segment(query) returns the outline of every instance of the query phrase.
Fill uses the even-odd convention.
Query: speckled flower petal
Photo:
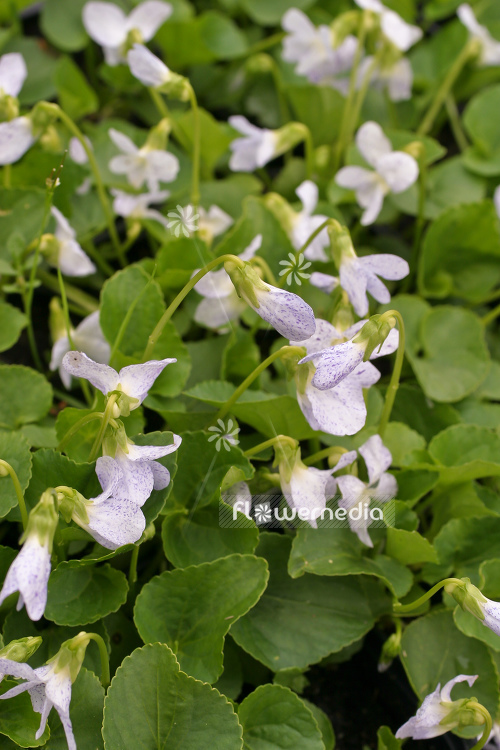
[[[87,380],[105,395],[116,388],[119,382],[119,377],[117,372],[107,365],[97,363],[90,359],[87,355],[82,352],[71,351],[64,356],[62,364],[65,370],[76,377],[81,377]]]
[[[375,484],[386,470],[391,466],[392,458],[390,451],[384,445],[380,436],[377,434],[371,437],[359,448],[359,452],[363,458],[367,468],[370,484]]]
[[[97,542],[108,549],[114,550],[124,545],[137,542],[141,537],[146,525],[145,518],[140,508],[133,501],[111,498],[101,503],[86,507],[89,518],[89,524],[82,525],[94,538]]]
[[[182,438],[180,436],[173,434],[173,443],[165,446],[146,446],[129,443],[127,456],[130,461],[152,461],[170,454],[178,449],[182,442]]]
[[[351,340],[343,343],[309,355],[300,360],[299,365],[312,360],[316,367],[316,372],[312,380],[312,385],[320,390],[326,390],[334,387],[355,370],[356,367],[363,361],[364,351],[364,346],[360,344],[354,344]]]
[[[118,377],[123,391],[128,396],[139,399],[139,404],[135,404],[135,409],[147,396],[150,388],[166,366],[177,361],[175,358],[168,358],[160,361],[152,360],[142,364],[128,366],[121,369]]]
[[[154,483],[153,473],[150,467],[150,461],[130,461],[125,454],[118,450],[115,459],[119,466],[122,474],[121,480],[115,488],[112,496],[118,500],[133,501],[138,507],[142,507],[149,497],[153,489]]]
[[[250,305],[260,316],[264,320],[271,324],[284,338],[302,342],[314,334],[316,326],[313,310],[302,298],[291,292],[268,285],[268,290],[254,289],[259,303],[258,309],[248,299],[247,301]]]
[[[157,461],[151,461],[149,464],[151,470],[153,474],[154,484],[153,486],[154,490],[160,490],[164,489],[169,485],[170,481],[170,474],[169,470]]]
[[[332,324],[325,320],[316,318],[316,328],[314,334],[304,342],[294,341],[290,340],[290,345],[295,346],[303,345],[307,350],[308,355],[324,350],[332,346],[333,342],[341,340],[344,336]]]
[[[9,568],[0,596],[0,603],[13,592],[19,591],[21,595],[18,605],[18,609],[24,604],[31,620],[38,621],[44,613],[47,599],[47,588],[51,567],[50,554],[47,546],[40,544],[37,536],[28,536],[21,550]]]

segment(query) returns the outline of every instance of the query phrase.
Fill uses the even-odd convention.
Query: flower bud
[[[146,152],[156,150],[165,151],[167,147],[168,137],[172,128],[171,123],[169,118],[163,118],[156,126],[151,129],[148,136],[143,150]]]
[[[278,193],[270,192],[265,195],[263,199],[265,205],[274,215],[278,220],[286,233],[290,235],[292,231],[296,215],[288,202],[280,195]]]
[[[52,551],[53,541],[59,518],[55,503],[56,497],[54,489],[48,489],[42,495],[39,501],[31,511],[29,515],[28,522],[26,530],[21,538],[21,542],[25,542],[28,538],[37,537],[39,544],[47,548],[50,554]]]
[[[0,122],[5,121],[9,121],[14,119],[19,116],[19,103],[17,98],[6,94],[2,95],[0,93]]]
[[[50,302],[49,307],[49,327],[52,341],[55,342],[67,336],[65,317],[58,297],[53,297]]]
[[[0,651],[0,658],[18,662],[26,662],[38,649],[42,644],[42,639],[39,635],[35,637],[25,637],[11,641],[4,647]]]

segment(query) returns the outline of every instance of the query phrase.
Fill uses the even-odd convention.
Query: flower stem
[[[492,322],[500,315],[500,304],[491,310],[485,315],[480,319],[484,327],[488,326]]]
[[[144,362],[148,361],[151,357],[155,346],[165,326],[181,303],[187,295],[203,277],[217,266],[229,260],[235,262],[239,265],[245,265],[238,257],[231,254],[225,254],[211,261],[189,280],[182,290],[178,293],[161,318],[149,337],[148,342],[142,360]]]
[[[274,446],[278,442],[282,442],[289,439],[291,439],[286,436],[282,435],[277,435],[245,451],[244,454],[248,458],[264,451],[269,448]]]
[[[489,739],[492,729],[492,721],[491,716],[487,709],[476,701],[467,702],[467,708],[475,710],[483,716],[485,725],[482,736],[479,740],[470,750],[481,750],[485,746]]]
[[[5,189],[10,189],[11,187],[11,166],[12,165],[8,164],[3,166],[3,185]]]
[[[238,387],[217,413],[215,418],[214,423],[223,418],[230,410],[243,393],[265,369],[278,359],[295,354],[301,358],[306,355],[304,347],[292,346],[284,346],[269,356],[251,373],[247,377]]]
[[[200,197],[199,189],[200,169],[201,145],[201,137],[200,114],[196,96],[194,90],[190,84],[189,89],[189,96],[193,117],[193,134],[192,171],[191,201],[195,210],[199,203]]]
[[[445,100],[445,104],[448,116],[455,140],[459,149],[463,152],[468,148],[469,144],[461,123],[459,112],[454,98],[451,92],[449,92]]]
[[[139,553],[140,545],[136,545],[132,551],[129,569],[129,573],[128,577],[129,585],[132,586],[137,580],[137,568]]]
[[[318,462],[328,457],[332,454],[338,452],[338,447],[334,447],[330,446],[315,453],[302,460],[305,465],[313,465]]]
[[[117,399],[117,394],[112,394],[109,398],[104,412],[102,416],[101,424],[90,453],[88,461],[90,463],[96,460],[98,453],[103,441],[107,427],[112,417],[113,409]]]
[[[305,149],[306,169],[306,179],[311,179],[314,171],[314,146],[312,136],[310,129],[304,126],[304,145]]]
[[[388,388],[386,393],[384,405],[379,424],[378,433],[382,437],[390,417],[392,409],[398,388],[405,354],[405,330],[403,318],[398,310],[391,310],[383,314],[384,318],[394,317],[397,321],[399,333],[399,340],[395,363]]]
[[[71,324],[66,293],[61,271],[58,266],[57,273],[61,298],[67,336],[71,351],[75,350],[71,332]],[[92,404],[93,400],[86,380],[80,377],[80,384],[86,401],[89,406]]]
[[[125,267],[126,261],[119,239],[115,224],[113,213],[109,201],[100,173],[96,158],[93,151],[89,146],[81,131],[67,113],[56,104],[52,105],[57,108],[59,118],[79,141],[84,149],[88,159],[94,178],[99,199],[105,215],[109,233],[118,258],[122,266]]]
[[[131,303],[121,324],[110,354],[109,362],[112,367],[113,359],[121,343],[135,309],[140,300],[149,288],[153,280],[157,268],[155,267],[152,274],[143,288]]]
[[[432,597],[433,595],[447,584],[451,582],[452,583],[463,585],[463,581],[456,578],[447,578],[438,583],[426,592],[426,593],[416,600],[408,604],[404,605],[397,602],[393,604],[393,614],[398,615],[403,615],[413,610],[418,608]]]
[[[99,309],[99,304],[95,299],[77,287],[67,283],[65,283],[65,290],[67,298],[76,304],[81,308],[88,313],[92,313]],[[60,290],[58,281],[49,273],[40,269],[37,272],[37,276],[46,287],[54,291],[59,292]]]
[[[86,633],[87,637],[98,645],[101,662],[101,682],[103,687],[105,688],[110,685],[110,680],[109,657],[106,645],[102,637],[95,633]]]
[[[104,415],[104,412],[91,412],[93,413],[84,416],[75,423],[66,433],[59,443],[57,447],[58,451],[62,452],[67,444],[71,439],[74,435],[78,433],[80,429],[88,423],[96,419],[103,419]]]
[[[12,480],[17,498],[22,519],[23,529],[26,530],[28,522],[28,515],[22,489],[17,475],[14,469],[7,461],[0,459],[0,476],[5,476],[9,474]]]
[[[345,142],[347,147],[351,141],[355,129],[360,116],[362,107],[367,94],[374,70],[378,67],[379,61],[377,57],[375,57],[366,72],[360,85],[358,93],[347,127],[346,139]]]
[[[465,65],[477,51],[477,45],[474,40],[470,40],[464,47],[449,69],[436,94],[433,101],[419,127],[417,131],[417,135],[426,135],[431,130],[436,119],[449,93]]]

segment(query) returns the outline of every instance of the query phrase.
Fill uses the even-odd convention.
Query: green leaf
[[[99,101],[95,91],[91,88],[81,70],[73,61],[70,57],[62,56],[58,61],[54,76],[54,81],[56,85],[59,101],[61,106],[73,120],[77,120],[87,115],[95,112],[99,106]]]
[[[0,734],[8,737],[21,747],[38,747],[45,744],[49,736],[49,730],[47,726],[42,736],[38,740],[34,738],[40,726],[40,714],[34,712],[29,695],[26,691],[15,697],[0,701]],[[2,695],[16,686],[17,683],[5,678],[0,685],[0,694]]]
[[[286,92],[289,97],[297,120],[307,125],[311,132],[315,146],[330,145],[338,138],[345,99],[339,92],[332,88],[326,86],[306,85],[302,84],[288,84],[285,88]]]
[[[200,15],[196,20],[204,43],[213,54],[216,59],[227,60],[240,57],[246,54],[248,46],[245,36],[242,32],[230,18],[215,10],[210,10]]]
[[[52,449],[41,449],[33,454],[32,475],[25,497],[28,507],[33,507],[39,500],[43,492],[48,488],[63,485],[72,487],[77,490],[86,498],[96,497],[101,491],[95,472],[95,464],[78,464],[60,453]]]
[[[84,48],[88,42],[88,38],[82,22],[82,11],[86,0],[73,0],[69,3],[61,3],[56,0],[47,0],[44,4],[41,16],[41,27],[44,34],[52,44],[66,52],[75,52]]]
[[[486,626],[483,622],[479,620],[469,612],[464,610],[458,605],[453,612],[454,621],[457,628],[463,633],[470,638],[474,638],[486,644],[491,649],[495,651],[500,651],[500,637]]]
[[[429,445],[429,453],[440,468],[440,484],[456,484],[483,477],[500,475],[500,436],[487,428],[474,425],[463,424],[452,426],[435,436]]]
[[[82,566],[72,561],[60,563],[50,576],[48,586],[48,594],[45,617],[59,625],[75,626],[89,624],[113,612],[117,611],[127,598],[128,586],[125,575],[120,571],[113,568],[108,564],[100,566]]]
[[[101,730],[103,717],[104,695],[104,690],[97,676],[83,667],[72,687],[70,710],[70,717],[72,722],[73,730],[78,750],[103,750],[103,742]],[[63,727],[57,714],[54,709],[50,719],[51,734],[50,739],[46,746],[46,750],[66,750],[67,742]]]
[[[183,671],[207,682],[215,682],[222,672],[223,663],[222,656],[224,637],[233,623],[255,605],[265,589],[268,577],[267,565],[263,559],[248,555],[231,555],[211,562],[163,573],[149,581],[143,588],[136,601],[134,619],[140,635],[145,643],[160,641],[169,645],[176,655]]]
[[[479,567],[486,560],[500,558],[500,517],[490,516],[477,517],[452,519],[443,527],[434,539],[434,545],[441,565],[439,571],[446,570],[452,572],[458,577],[470,577],[475,584],[479,584]],[[429,570],[433,569],[429,565]]]
[[[52,100],[56,94],[53,78],[57,64],[57,59],[51,54],[42,40],[33,36],[12,36],[7,44],[3,46],[2,53],[17,52],[22,54],[27,66],[28,75],[19,95],[19,100],[22,106],[31,106],[41,100]]]
[[[410,565],[428,562],[438,563],[439,561],[435,550],[430,542],[416,531],[409,531],[402,529],[389,528],[387,531],[387,542],[386,551],[389,556],[394,558],[404,565]]]
[[[214,501],[202,508],[196,508],[190,513],[183,509],[170,512],[163,521],[162,530],[163,545],[166,557],[177,568],[209,562],[233,553],[250,554],[254,552],[259,540],[259,533],[255,524],[239,512],[234,528],[224,528],[219,525],[219,510],[225,508],[221,501]]]
[[[494,207],[490,200],[451,208],[439,216],[431,225],[424,238],[419,265],[419,287],[423,295],[435,298],[442,298],[456,296],[467,301],[474,302],[488,295],[500,279],[499,261],[500,251],[500,233],[498,221]]]
[[[231,705],[220,693],[209,686],[182,673],[173,653],[165,644],[151,644],[136,650],[126,658],[114,677],[105,700],[103,734],[106,750],[135,750],[139,747],[151,749],[161,747],[181,747],[185,750],[206,750],[209,746],[221,750],[242,750],[242,731]]]
[[[30,481],[32,468],[32,455],[28,443],[21,434],[0,431],[0,458],[10,464],[16,473],[23,492],[26,490]],[[0,517],[4,517],[10,510],[18,505],[18,501],[13,482],[10,475],[0,477]]]
[[[219,452],[216,447],[216,441],[209,442],[209,437],[217,433],[195,432],[187,432],[183,434],[183,441],[178,451],[178,472],[172,494],[179,506],[184,507],[203,506],[208,504],[220,487],[222,480],[232,466],[242,469],[243,478],[250,479],[253,474],[253,466],[236,445],[230,445],[228,450],[222,447]]]
[[[257,552],[268,560],[270,569],[270,579],[267,589],[258,604],[232,627],[231,634],[235,641],[246,651],[274,671],[291,667],[303,668],[320,660],[329,654],[339,651],[360,638],[370,630],[379,616],[390,608],[390,602],[378,583],[362,576],[331,578],[310,575],[293,580],[286,571],[291,543],[289,538],[273,533],[263,533]]]
[[[408,625],[403,634],[402,641],[402,662],[411,685],[421,700],[428,694],[433,691],[438,683],[442,685],[459,674],[479,675],[472,689],[466,684],[454,686],[451,699],[475,696],[490,712],[496,713],[499,698],[498,679],[494,664],[486,646],[475,639],[469,638],[456,629],[451,610],[440,610],[415,620]],[[466,736],[471,737],[477,735],[478,727],[466,730]]]
[[[0,391],[2,398],[0,404],[0,428],[15,429],[26,423],[38,421],[46,415],[52,404],[52,388],[43,375],[30,368],[18,365],[0,365]]]
[[[20,310],[6,302],[0,300],[0,319],[2,323],[0,330],[0,352],[8,350],[16,343],[20,336],[22,331],[27,326],[27,318]]]
[[[391,453],[392,457],[392,466],[400,466],[411,465],[412,461],[412,452],[421,450],[425,448],[426,442],[424,437],[404,423],[398,422],[390,422],[387,426],[384,436],[384,443]]]
[[[464,126],[473,144],[473,146],[465,152],[465,162],[469,169],[482,175],[493,176],[500,174],[500,137],[494,119],[500,105],[500,85],[495,85],[482,90],[469,101],[465,110],[463,118]]]
[[[401,741],[396,739],[393,734],[389,727],[383,726],[379,728],[377,735],[378,741],[377,750],[400,750],[401,746]]]
[[[301,698],[302,702],[307,706],[313,715],[321,731],[325,750],[334,750],[335,746],[335,734],[330,720],[326,714],[314,704],[302,697]]]
[[[201,158],[203,167],[206,172],[211,175],[220,157],[226,152],[233,137],[230,135],[228,127],[221,124],[207,111],[201,108],[199,109],[201,136]],[[194,125],[193,115],[191,109],[181,115],[177,121],[176,136],[181,142],[184,148],[190,153],[192,152]]]
[[[288,688],[277,685],[261,685],[239,705],[238,717],[243,729],[244,750],[267,750],[271,747],[275,750],[286,750],[290,748],[299,748],[303,750],[324,750],[324,745],[319,727],[312,713],[295,693]]]
[[[252,20],[261,25],[269,25],[273,26],[279,24],[283,15],[288,9],[293,7],[302,10],[306,10],[314,4],[314,0],[270,0],[241,0],[241,5]]]
[[[293,541],[288,567],[289,574],[295,579],[305,573],[324,576],[370,575],[381,579],[399,599],[411,589],[413,579],[410,571],[395,561],[381,556],[371,559],[363,555],[364,546],[350,529],[299,529]]]
[[[104,284],[101,294],[100,321],[101,329],[112,347],[131,306],[137,301],[122,337],[119,349],[123,354],[141,358],[148,341],[150,335],[164,312],[164,302],[160,287],[155,280],[151,282],[148,275],[141,267],[136,265],[117,272]]]

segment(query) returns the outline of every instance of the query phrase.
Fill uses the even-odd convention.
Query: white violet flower
[[[397,739],[411,738],[416,739],[430,739],[444,734],[457,726],[457,714],[455,710],[460,701],[451,701],[451,691],[455,684],[466,681],[471,688],[479,675],[465,675],[461,674],[446,683],[443,688],[438,684],[435,690],[426,696],[422,704],[415,715],[399,728],[395,735]],[[454,719],[450,722],[446,721],[447,716],[454,711]]]
[[[135,43],[133,47],[127,54],[127,59],[132,75],[147,87],[159,88],[170,81],[172,77],[171,73],[168,67],[144,45]]]
[[[379,435],[373,435],[358,450],[364,460],[368,471],[369,482],[365,483],[356,477],[351,475],[339,477],[337,481],[342,497],[339,501],[339,507],[344,508],[348,512],[355,508],[359,508],[358,518],[353,518],[354,514],[349,513],[349,523],[351,530],[355,532],[362,543],[370,547],[374,546],[368,532],[369,519],[364,511],[368,509],[372,500],[383,503],[395,497],[398,486],[395,478],[386,471],[392,463],[392,457],[390,452],[384,445]]]
[[[234,222],[231,216],[230,216],[218,206],[213,205],[206,211],[201,205],[197,209],[199,214],[198,221],[198,234],[209,246],[215,237],[224,233]]]
[[[41,246],[48,263],[59,268],[65,276],[86,276],[93,273],[98,269],[85,253],[76,239],[76,233],[62,213],[56,207],[52,206],[51,213],[57,223],[54,235],[43,235]]]
[[[33,132],[32,120],[26,116],[21,116],[5,122],[0,122],[0,166],[3,166],[15,163],[24,155],[35,142],[36,138]]]
[[[27,75],[27,68],[22,54],[14,52],[5,54],[0,57],[0,99],[4,96],[17,97],[21,90]]]
[[[131,41],[150,41],[162,25],[172,14],[173,9],[170,3],[159,0],[146,0],[137,6],[126,16],[122,9],[113,3],[95,1],[87,2],[83,9],[82,18],[85,29],[91,38],[102,46],[106,63],[112,67],[126,61],[127,44]]]
[[[486,27],[478,23],[473,10],[470,5],[465,3],[458,7],[457,14],[462,24],[466,27],[470,34],[471,39],[476,40],[480,43],[480,48],[479,61],[481,65],[488,66],[495,66],[500,65],[500,41],[493,38]]]
[[[293,246],[296,250],[300,249],[314,232],[326,221],[328,217],[321,215],[313,215],[318,202],[318,188],[316,184],[309,180],[305,180],[295,191],[302,204],[302,211],[296,213],[292,219],[291,239]],[[314,239],[307,247],[304,254],[307,259],[313,261],[328,261],[324,248],[330,245],[330,242],[326,226]]]
[[[200,325],[208,328],[226,330],[229,322],[236,319],[243,313],[247,306],[245,302],[238,297],[234,286],[227,272],[223,269],[207,273],[194,287],[197,292],[204,297],[197,306],[194,317],[195,321]],[[258,234],[250,244],[238,257],[244,261],[250,261],[260,248],[262,241],[262,235]]]
[[[402,19],[400,15],[384,6],[380,0],[355,0],[356,4],[363,9],[371,11],[380,16],[381,27],[382,31],[389,41],[402,51],[406,51],[422,38],[423,32],[419,27],[409,24]]]
[[[113,205],[114,212],[119,216],[136,220],[149,219],[157,221],[167,229],[169,228],[169,222],[157,209],[149,208],[150,204],[158,204],[167,200],[170,195],[170,191],[162,191],[151,193],[145,193],[138,195],[128,193],[112,188],[111,192],[114,198]]]
[[[83,352],[96,362],[102,364],[108,364],[111,350],[109,345],[102,332],[99,321],[99,311],[95,311],[84,319],[76,328],[71,330],[72,343],[77,350]],[[53,371],[59,368],[59,375],[65,387],[69,389],[71,386],[71,375],[66,371],[62,365],[64,355],[72,349],[67,335],[63,335],[53,345],[49,368]]]
[[[147,143],[139,149],[128,136],[110,127],[108,132],[111,139],[122,153],[112,158],[109,164],[110,171],[116,174],[125,174],[129,183],[138,190],[145,183],[150,193],[158,192],[160,182],[171,182],[175,180],[179,171],[180,167],[177,157],[169,152],[150,148]]]
[[[340,169],[335,178],[336,183],[342,187],[355,190],[357,201],[364,210],[360,223],[365,226],[373,223],[380,213],[385,196],[391,192],[397,194],[405,191],[417,180],[419,172],[418,163],[413,157],[403,151],[393,151],[391,143],[377,123],[370,121],[361,126],[356,135],[356,144],[360,153],[373,170],[358,166],[348,166]]]
[[[230,143],[232,154],[229,165],[232,171],[252,171],[257,168],[262,167],[278,155],[278,131],[260,128],[252,124],[243,116],[236,115],[229,117],[228,121],[231,126],[242,134],[243,138],[237,138]]]

